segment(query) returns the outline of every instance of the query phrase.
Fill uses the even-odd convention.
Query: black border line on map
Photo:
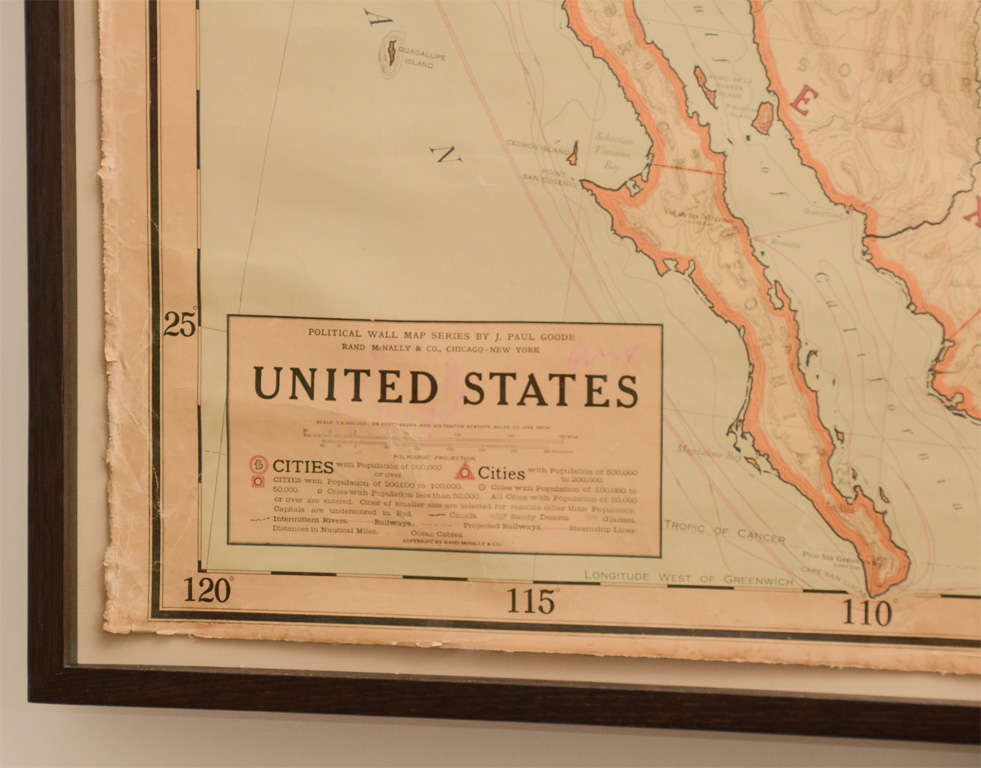
[[[150,269],[151,315],[150,320],[151,348],[150,396],[151,458],[149,483],[150,493],[151,531],[150,565],[151,569],[151,617],[160,612],[162,555],[161,495],[161,449],[160,376],[160,312],[161,308],[159,216],[160,204],[159,132],[158,127],[159,115],[158,0],[148,0],[147,7],[148,79],[148,108],[149,214],[148,225]]]

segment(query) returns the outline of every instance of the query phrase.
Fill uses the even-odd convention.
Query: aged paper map
[[[111,544],[106,556],[106,629],[229,637],[821,664],[979,674],[981,662],[981,8],[972,0],[436,0],[368,3],[349,0],[106,0],[100,5],[107,356],[110,387]]]

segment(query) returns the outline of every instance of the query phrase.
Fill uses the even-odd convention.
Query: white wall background
[[[230,713],[36,705],[26,703],[27,310],[23,34],[23,7],[19,0],[0,0],[0,325],[0,623],[0,766],[514,766],[890,766],[981,766],[981,751],[968,747],[871,741],[778,737],[607,728],[467,723],[450,721]]]

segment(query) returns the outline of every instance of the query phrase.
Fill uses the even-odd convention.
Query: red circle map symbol
[[[268,469],[269,463],[265,456],[259,455],[254,455],[249,461],[250,470],[257,474],[264,474]]]

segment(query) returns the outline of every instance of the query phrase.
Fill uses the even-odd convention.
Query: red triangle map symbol
[[[467,461],[465,460],[460,467],[454,479],[472,480],[474,479],[474,475]]]

